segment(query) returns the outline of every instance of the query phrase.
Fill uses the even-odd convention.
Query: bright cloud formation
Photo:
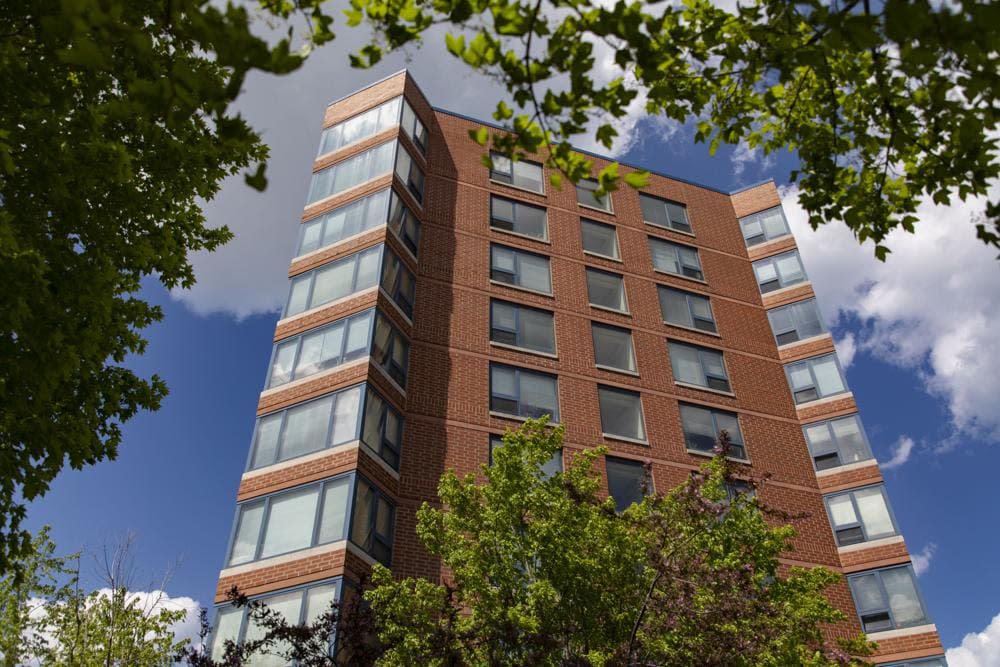
[[[933,542],[928,544],[919,552],[911,554],[911,559],[914,571],[917,576],[925,574],[929,569],[933,558],[937,549],[937,545]]]
[[[910,437],[903,436],[893,445],[890,460],[880,462],[881,470],[889,470],[900,467],[909,460],[913,450],[914,442]]]
[[[950,667],[1000,667],[1000,613],[998,613],[983,631],[966,634],[959,646],[947,650],[946,657]]]

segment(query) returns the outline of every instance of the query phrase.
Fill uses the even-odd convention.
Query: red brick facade
[[[467,135],[480,123],[431,108],[412,80],[403,72],[329,105],[324,120],[326,128],[403,94],[429,132],[425,159],[400,130],[385,131],[315,161],[316,171],[392,137],[404,142],[427,175],[421,207],[397,178],[381,177],[305,207],[303,222],[390,184],[421,220],[421,240],[417,262],[384,225],[291,261],[292,276],[372,245],[385,242],[414,271],[417,288],[412,324],[379,288],[279,321],[276,342],[376,304],[410,340],[406,394],[371,363],[357,363],[262,394],[258,414],[265,414],[367,379],[406,419],[398,476],[356,443],[246,475],[239,488],[240,501],[358,468],[397,504],[391,567],[400,575],[440,576],[440,569],[423,550],[414,534],[415,511],[424,500],[434,500],[437,480],[446,469],[473,473],[487,460],[489,435],[519,424],[489,410],[489,361],[550,372],[558,377],[558,398],[568,451],[604,444],[616,455],[652,463],[655,488],[669,489],[706,459],[685,448],[678,402],[697,404],[737,413],[753,476],[770,478],[759,493],[768,504],[809,517],[797,522],[798,536],[786,564],[821,565],[847,573],[910,561],[902,540],[866,549],[838,550],[823,502],[823,494],[882,482],[876,462],[816,475],[801,426],[857,411],[851,394],[796,407],[789,390],[783,363],[834,352],[829,335],[777,348],[766,310],[814,296],[808,282],[761,297],[751,262],[796,248],[790,235],[747,249],[737,218],[781,205],[776,188],[771,182],[731,194],[655,175],[645,192],[686,205],[693,235],[644,224],[638,192],[625,188],[612,194],[613,214],[580,207],[573,187],[546,187],[543,195],[493,182],[481,162],[482,151]],[[261,593],[332,576],[355,578],[368,562],[342,544],[307,550],[320,553],[222,573],[217,602],[233,583]],[[492,344],[489,329],[490,297],[546,309],[554,314],[556,354],[542,355]],[[667,352],[667,340],[693,343],[723,351],[732,391],[726,394],[676,384]],[[490,242],[550,257],[552,296],[527,291],[490,281]],[[596,385],[627,388],[641,394],[647,444],[603,437]],[[718,335],[664,324],[656,285],[671,286],[710,297]],[[546,207],[549,238],[544,242],[490,228],[490,194]],[[631,330],[638,373],[630,374],[595,367],[590,322],[610,323]],[[705,280],[693,280],[653,270],[647,237],[661,238],[698,249]],[[584,268],[598,267],[624,276],[628,315],[590,306]],[[933,626],[881,640],[878,662],[942,654]],[[621,262],[583,252],[580,217],[616,226]],[[847,584],[842,582],[830,594],[850,619],[830,631],[839,637],[861,630]],[[607,161],[595,158],[595,171]]]

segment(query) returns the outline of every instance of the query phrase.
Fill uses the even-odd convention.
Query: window
[[[795,402],[799,404],[846,392],[847,387],[835,354],[833,353],[790,364],[785,367],[788,380]]]
[[[547,240],[547,228],[546,209],[495,196],[491,196],[491,212],[490,225],[494,228],[523,235],[542,240]]]
[[[628,313],[628,308],[623,279],[620,275],[591,268],[587,268],[586,273],[589,301],[591,305],[597,306],[624,313]]]
[[[357,142],[396,126],[399,121],[401,98],[398,97],[381,105],[328,128],[323,131],[318,155],[323,155]]]
[[[494,342],[550,354],[555,354],[555,345],[553,316],[551,312],[493,299],[491,303],[490,318],[490,339]]]
[[[797,251],[792,251],[761,260],[753,263],[754,271],[762,294],[763,294],[806,281],[806,275]]]
[[[884,486],[878,485],[827,496],[825,503],[838,546],[847,546],[896,535],[898,531],[889,507]]]
[[[700,262],[698,251],[694,248],[650,237],[648,241],[653,264],[655,270],[671,274],[698,280],[704,280],[704,276]]]
[[[408,318],[412,318],[415,299],[415,280],[413,275],[403,263],[391,250],[386,250],[381,282],[381,287]]]
[[[887,664],[881,667],[948,667],[944,656],[936,657],[921,659],[910,660],[903,662]]]
[[[284,317],[289,317],[305,311],[346,297],[353,294],[375,286],[381,261],[382,246],[378,245],[340,259],[292,278],[289,297],[286,305]]]
[[[617,511],[622,512],[634,503],[639,503],[650,490],[649,476],[645,465],[640,462],[632,460],[606,456],[605,461],[609,494],[614,499]]]
[[[602,366],[633,373],[637,372],[636,367],[631,332],[627,329],[593,322],[592,327],[592,335],[595,354],[595,362],[598,366]]]
[[[253,438],[249,468],[253,470],[355,440],[358,436],[358,415],[364,385],[346,389],[260,417],[257,421]]]
[[[491,279],[500,282],[551,295],[551,278],[548,258],[540,255],[499,245],[491,244]]]
[[[674,341],[668,341],[668,348],[675,382],[690,384],[705,388],[726,392],[731,391],[722,351],[682,343]]]
[[[330,245],[386,223],[387,208],[390,198],[390,191],[386,189],[339,207],[328,213],[303,224],[297,254],[299,256]]]
[[[490,364],[490,410],[511,415],[529,418],[538,418],[544,415],[550,415],[553,422],[559,422],[557,379],[552,375],[530,371],[516,367],[497,364]]]
[[[503,155],[496,153],[490,153],[492,165],[489,179],[542,194],[544,193],[543,169],[541,165],[531,162],[520,160],[515,161]]]
[[[418,255],[420,235],[420,223],[406,204],[393,192],[388,217],[388,225],[395,235],[410,251],[414,256]]]
[[[639,197],[644,221],[649,224],[682,232],[691,233],[692,229],[684,205],[640,193]]]
[[[622,437],[634,440],[645,441],[646,437],[640,395],[635,392],[604,386],[598,386],[598,394],[602,428],[603,433],[607,436]]]
[[[393,326],[388,318],[380,312],[376,317],[375,328],[372,346],[371,357],[399,386],[405,389],[406,384],[408,364],[409,342],[407,338]]]
[[[730,457],[741,459],[747,459],[746,451],[741,434],[737,414],[688,404],[680,404],[680,411],[681,420],[687,449],[705,453],[712,453],[716,447],[719,433],[725,429],[731,441]]]
[[[740,220],[740,224],[747,247],[753,246],[791,233],[780,206],[748,216]]]
[[[803,428],[808,447],[813,459],[816,470],[824,470],[872,459],[872,454],[859,418],[856,414],[849,416],[808,425]]]
[[[881,569],[848,576],[848,580],[864,632],[869,633],[916,626],[930,622],[917,588],[912,569],[909,565]]]
[[[398,469],[402,444],[404,421],[397,411],[383,398],[379,394],[369,387],[366,393],[363,425],[360,439],[394,469]]]
[[[722,502],[728,506],[735,502],[739,497],[744,496],[750,499],[756,497],[756,490],[748,481],[739,479],[733,479],[724,483],[724,488],[726,495]]]
[[[590,179],[581,179],[576,185],[577,200],[580,205],[598,209],[611,213],[612,209],[610,193],[606,193],[600,197],[596,196],[595,192],[599,186],[598,181]]]
[[[311,204],[327,197],[338,194],[360,184],[390,172],[397,141],[390,141],[367,150],[364,152],[339,162],[313,174],[307,204]]]
[[[583,246],[585,252],[616,260],[620,258],[615,226],[581,218]]]
[[[541,466],[540,470],[543,478],[548,479],[552,477],[557,473],[562,472],[563,466],[562,449],[553,454],[552,458]],[[502,436],[497,434],[490,434],[489,439],[489,465],[493,466],[493,460],[494,452],[504,445]]]
[[[663,286],[658,286],[658,293],[663,321],[669,324],[713,333],[718,332],[708,297],[701,295]]]
[[[322,614],[328,611],[335,600],[340,600],[340,578],[293,589],[251,598],[263,602],[267,608],[280,612],[291,625],[306,625],[316,622]],[[217,662],[223,658],[226,641],[237,643],[259,639],[264,636],[264,630],[258,627],[247,616],[247,608],[227,605],[217,608],[210,646],[211,655]],[[253,667],[279,667],[286,663],[273,655],[258,655],[253,656]],[[333,647],[333,633],[331,632],[331,652]],[[280,648],[277,644],[272,650]]]
[[[396,153],[395,173],[400,180],[417,201],[422,203],[423,199],[425,176],[423,171],[404,148],[400,146]]]
[[[356,476],[356,488],[351,529],[351,541],[384,565],[389,566],[391,562],[393,529],[394,525],[394,507],[383,492],[360,476]]]
[[[426,154],[427,144],[427,129],[414,112],[410,104],[403,98],[402,109],[401,126],[405,134],[409,137],[422,153]]]
[[[266,387],[272,388],[340,365],[367,356],[371,337],[371,326],[374,310],[370,309],[281,342],[275,345]]]
[[[817,303],[815,299],[809,299],[768,311],[768,318],[777,343],[780,346],[808,338],[823,333],[823,328]]]

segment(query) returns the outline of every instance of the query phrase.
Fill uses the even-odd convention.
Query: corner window
[[[494,342],[550,354],[555,354],[553,315],[551,312],[493,299],[491,303],[490,320],[490,339]]]
[[[888,503],[884,486],[878,485],[827,496],[824,500],[838,546],[846,546],[897,535],[898,531]]]
[[[598,181],[591,179],[581,179],[576,185],[576,189],[578,204],[588,207],[593,208],[611,213],[612,209],[610,193],[605,193],[602,197],[597,197],[595,193],[599,186]]]
[[[284,317],[288,317],[343,298],[375,286],[377,282],[383,246],[379,245],[340,259],[292,278],[289,297],[285,309]]]
[[[548,239],[546,209],[530,205],[497,196],[491,196],[491,213],[490,224],[493,228],[543,240]]]
[[[422,153],[426,154],[427,146],[427,131],[425,126],[416,115],[407,100],[403,99],[402,104],[402,115],[400,123],[404,132],[413,142]]]
[[[872,459],[872,454],[859,418],[856,414],[840,418],[808,425],[802,428],[817,472]]]
[[[665,323],[669,324],[713,333],[717,333],[717,327],[708,297],[693,293],[667,287],[660,285],[658,289],[658,293],[662,316]]]
[[[623,313],[628,313],[628,308],[623,278],[623,276],[591,268],[587,268],[586,273],[589,301],[591,305],[598,306]]]
[[[824,331],[816,299],[808,299],[768,311],[768,316],[771,327],[778,345],[785,345],[819,335]]]
[[[420,231],[420,223],[406,204],[393,191],[388,216],[388,226],[396,236],[416,258],[419,249]]]
[[[685,205],[640,193],[639,197],[644,220],[647,224],[692,234],[692,228],[689,222]]]
[[[397,176],[418,203],[422,203],[423,199],[425,179],[424,173],[417,163],[403,147],[399,146],[396,152],[395,172]]]
[[[861,622],[863,631],[869,633],[891,630],[922,625],[930,622],[917,588],[916,582],[912,569],[909,565],[885,568],[852,575],[847,578]]]
[[[613,436],[622,437],[634,440],[645,441],[646,438],[640,393],[599,385],[598,394],[602,428],[603,433],[607,436]]]
[[[731,441],[730,458],[747,459],[746,451],[736,414],[705,407],[688,404],[680,404],[680,411],[681,421],[687,449],[712,454],[717,444],[718,436],[721,431],[726,431]]]
[[[583,247],[584,251],[596,255],[613,259],[620,259],[616,230],[614,226],[586,219],[581,219]]]
[[[490,153],[492,165],[490,172],[490,178],[495,181],[541,194],[544,194],[543,167],[538,164],[521,160],[514,161],[507,157],[498,153]]]
[[[335,195],[380,176],[390,173],[397,141],[390,141],[339,162],[313,174],[307,204],[311,204],[325,198]]]
[[[366,111],[342,122],[325,129],[322,134],[318,155],[320,156],[358,142],[396,126],[399,119],[401,98],[397,97],[374,108]]]
[[[797,251],[792,251],[761,260],[753,263],[753,267],[762,295],[767,293],[807,281],[806,274]]]
[[[668,349],[675,381],[724,392],[730,392],[731,388],[722,352],[717,350],[682,343],[674,341],[668,341]]]
[[[390,191],[386,189],[339,207],[326,214],[303,223],[298,248],[296,255],[300,256],[338,242],[379,226],[386,223],[387,209],[390,198]]]
[[[491,279],[500,282],[551,295],[551,280],[549,264],[549,258],[529,252],[495,244],[491,244]]]
[[[635,503],[641,502],[643,498],[651,489],[651,485],[647,471],[646,466],[640,462],[628,459],[606,456],[605,461],[609,495],[614,499],[617,512],[622,512]]]
[[[847,386],[835,354],[832,353],[787,365],[785,369],[791,391],[796,405],[838,394],[847,392]]]
[[[370,309],[275,344],[266,387],[272,388],[367,356],[371,337],[371,328],[374,310]]]
[[[595,361],[597,365],[632,373],[636,373],[636,365],[631,333],[628,329],[593,322],[592,327],[592,336],[595,353]]]
[[[562,450],[556,451],[551,459],[542,465],[540,469],[543,478],[548,479],[554,476],[555,474],[563,471],[563,461]],[[493,460],[494,452],[504,445],[502,436],[497,434],[490,434],[489,439],[489,465],[493,466]]]
[[[412,318],[415,301],[415,279],[413,275],[401,260],[390,250],[386,250],[380,286],[389,295],[392,300],[408,318]]]
[[[490,364],[490,410],[511,415],[528,418],[538,418],[549,414],[553,422],[559,422],[557,378],[555,376],[527,370],[522,368],[498,364]]]
[[[789,228],[780,206],[751,215],[740,219],[740,225],[747,247],[751,247],[782,236],[790,234]]]
[[[376,319],[371,355],[373,361],[387,373],[400,387],[405,389],[408,367],[409,341],[390,321],[385,315],[379,312]]]
[[[394,408],[380,395],[368,386],[365,398],[364,418],[361,434],[361,440],[387,463],[393,468],[398,470],[403,436],[404,420]]]
[[[359,547],[384,565],[389,566],[391,562],[395,507],[384,493],[358,474],[355,484],[356,485],[351,526],[350,539]]]
[[[648,241],[653,264],[655,270],[679,276],[703,281],[704,277],[698,252],[695,248],[666,241],[649,236]]]

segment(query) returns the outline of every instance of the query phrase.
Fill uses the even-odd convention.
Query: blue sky
[[[143,296],[163,306],[166,320],[150,329],[148,354],[130,362],[142,374],[160,373],[171,389],[159,413],[140,415],[127,425],[119,459],[87,469],[62,473],[47,496],[30,508],[30,525],[52,524],[55,542],[67,552],[133,529],[138,534],[139,564],[152,574],[181,559],[167,592],[210,604],[231,527],[236,487],[244,467],[258,394],[262,387],[277,311],[288,287],[285,279],[325,103],[407,64],[435,105],[484,118],[502,93],[428,46],[407,63],[396,55],[374,71],[357,73],[342,66],[350,43],[339,42],[316,55],[303,70],[285,78],[250,77],[240,105],[272,146],[271,186],[265,194],[252,193],[236,178],[205,208],[211,223],[233,227],[238,239],[218,253],[194,257],[200,284],[188,293],[172,295],[150,282]],[[806,228],[791,187],[784,189],[786,209],[828,323],[832,328],[877,459],[893,463],[885,473],[891,500],[911,552],[924,555],[920,583],[946,647],[957,647],[968,632],[986,632],[949,656],[953,666],[1000,664],[1000,570],[992,564],[1000,545],[994,488],[1000,463],[1000,350],[994,333],[1000,326],[1000,266],[974,238],[970,220],[982,203],[922,208],[918,235],[890,238],[894,253],[883,266],[838,226],[816,233]],[[624,135],[615,149],[621,159],[726,191],[772,177],[784,188],[794,157],[767,158],[741,147],[710,158],[684,128],[643,118],[639,108],[618,123]]]

